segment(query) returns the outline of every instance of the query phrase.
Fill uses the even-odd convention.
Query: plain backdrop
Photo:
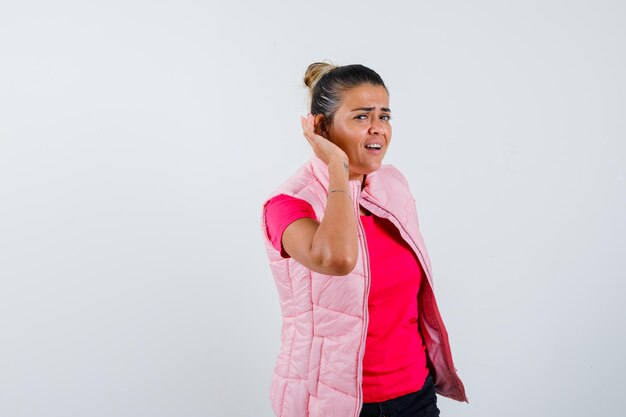
[[[299,117],[307,111],[307,94],[301,79],[308,64],[327,58],[338,64],[363,63],[380,73],[390,89],[394,134],[385,162],[396,165],[410,182],[433,265],[436,293],[449,333],[456,365],[468,391],[469,405],[438,397],[442,416],[624,416],[626,277],[626,3],[619,1],[250,1],[0,1],[0,417],[272,417],[268,386],[279,345],[280,311],[260,232],[261,205],[272,191],[310,157],[311,149],[301,133]]]

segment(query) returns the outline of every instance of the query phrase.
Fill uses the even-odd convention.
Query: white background
[[[299,116],[306,112],[306,93],[301,80],[308,63],[326,58],[337,64],[363,63],[380,73],[390,89],[394,134],[387,160],[405,173],[415,196],[422,229],[433,263],[436,293],[450,336],[456,366],[466,386],[470,405],[438,397],[443,416],[623,416],[626,241],[626,6],[621,1],[484,1],[350,2],[74,1],[0,1],[0,417],[192,417],[209,416],[270,417],[269,382],[279,345],[280,311],[261,236],[260,215],[264,198],[309,157],[310,149],[300,131]]]

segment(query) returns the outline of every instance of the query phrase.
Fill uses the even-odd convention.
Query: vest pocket
[[[307,385],[310,395],[315,396],[317,395],[317,389],[319,380],[320,370],[321,357],[323,342],[323,337],[319,336],[314,336],[312,341],[311,350],[309,357],[308,376]]]

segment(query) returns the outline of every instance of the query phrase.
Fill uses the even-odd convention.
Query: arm
[[[351,198],[345,192],[334,192],[329,194],[325,213],[321,222],[310,218],[299,219],[290,224],[283,233],[282,238],[283,248],[292,258],[313,271],[330,275],[346,275],[355,268],[358,252],[357,226],[354,207]],[[318,157],[328,164],[330,189],[342,189],[349,193],[349,168],[347,155],[338,147],[325,138],[314,133],[313,126],[313,117],[310,116],[302,121],[304,134]]]

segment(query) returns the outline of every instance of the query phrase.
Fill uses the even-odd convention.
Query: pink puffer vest
[[[261,225],[271,269],[279,295],[282,313],[281,349],[275,364],[270,393],[273,410],[278,417],[358,417],[362,404],[362,363],[368,323],[367,302],[370,282],[368,252],[362,224],[358,221],[359,252],[356,267],[347,276],[329,276],[312,271],[291,258],[284,259],[269,240],[265,223],[266,202],[263,207]],[[390,165],[383,165],[379,170],[366,176],[365,186],[361,191],[361,182],[354,180],[349,182],[355,213],[359,220],[359,204],[377,216],[389,219],[397,228],[416,254],[426,274],[429,285],[423,285],[418,295],[419,325],[427,349],[429,366],[439,394],[460,401],[467,401],[463,385],[454,367],[446,331],[433,294],[431,266],[419,228],[415,203],[406,180],[398,170]],[[329,180],[327,165],[314,154],[310,160],[267,198],[283,193],[310,202],[320,222],[324,216]]]

